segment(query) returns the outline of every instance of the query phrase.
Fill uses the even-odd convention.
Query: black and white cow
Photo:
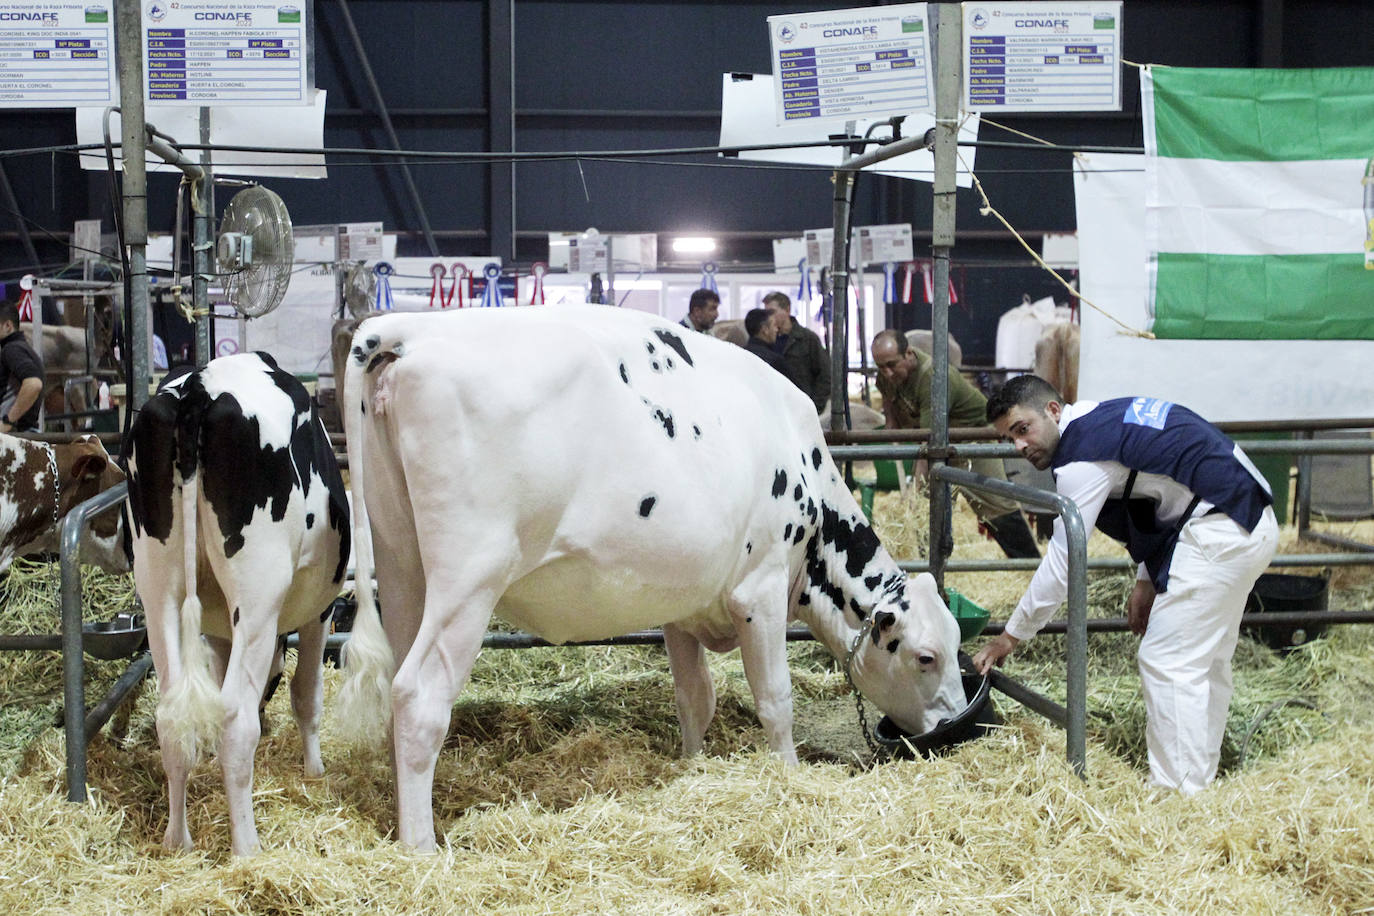
[[[136,586],[145,610],[160,693],[157,726],[169,791],[169,820],[163,844],[170,848],[192,847],[185,811],[186,780],[200,746],[217,742],[229,807],[233,854],[250,855],[259,848],[251,801],[253,757],[260,735],[258,706],[279,655],[279,635],[295,630],[300,636],[297,665],[291,685],[292,708],[301,734],[306,776],[323,774],[317,731],[322,702],[321,662],[329,607],[343,582],[350,544],[348,502],[328,437],[302,384],[263,353],[226,356],[171,382],[145,404],[133,425],[129,477]]]
[[[848,666],[857,685],[903,729],[919,733],[967,707],[957,667],[958,628],[927,574],[910,582],[877,540],[827,453],[813,403],[781,375],[743,349],[632,310],[580,305],[383,316],[360,325],[346,372],[345,411],[358,552],[358,616],[346,656],[342,721],[361,727],[392,712],[400,841],[423,850],[435,847],[431,799],[433,773],[456,695],[467,679],[492,613],[553,642],[600,639],[662,623],[674,679],[685,754],[700,750],[716,701],[703,650],[739,650],[770,747],[795,763],[785,633],[788,617],[798,617]],[[388,615],[379,621],[370,586],[373,553]]]

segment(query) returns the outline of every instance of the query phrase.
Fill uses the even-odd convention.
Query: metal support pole
[[[402,147],[391,120],[389,111],[373,72],[368,55],[353,20],[348,0],[336,0],[357,56],[357,59],[377,107],[377,113],[392,148],[400,152]],[[413,205],[431,256],[439,257],[439,250],[422,201],[407,161],[403,159],[399,161],[402,178]]]
[[[514,0],[487,0],[488,108],[489,148],[493,153],[510,152],[515,150],[515,87]],[[500,257],[508,264],[516,259],[515,234],[516,191],[514,162],[493,162],[488,166],[489,198],[489,236],[491,253]],[[607,284],[608,291],[613,288],[613,281]],[[614,305],[614,297],[607,300]]]
[[[69,801],[84,802],[86,797],[86,760],[87,734],[85,726],[84,664],[82,632],[82,591],[79,556],[81,535],[90,517],[117,504],[127,496],[127,483],[121,483],[74,507],[63,519],[60,536],[60,598],[64,683],[64,729],[66,738],[67,796]]]
[[[857,173],[847,168],[841,168],[834,173],[833,220],[833,244],[829,278],[831,282],[830,349],[831,362],[831,407],[830,430],[844,430],[844,402],[847,397],[847,347],[845,329],[847,319],[849,231],[853,191]]]
[[[145,117],[140,50],[142,46],[141,5],[137,0],[119,0],[116,5],[116,27],[119,45],[119,61],[123,182],[122,195],[124,242],[128,249],[130,301],[128,305],[129,325],[125,330],[125,345],[131,349],[132,377],[128,381],[129,410],[138,411],[147,399],[150,378],[149,355],[149,294],[146,264],[147,227],[147,195]]]
[[[931,468],[932,476],[963,487],[1009,497],[1029,505],[1053,509],[1061,517],[1068,543],[1068,614],[1066,636],[1066,699],[1067,703],[1066,752],[1070,764],[1080,777],[1086,776],[1086,740],[1087,534],[1077,507],[1072,501],[1056,493],[996,480],[960,468],[938,465]]]
[[[1296,500],[1295,513],[1296,525],[1299,538],[1305,537],[1310,526],[1311,481],[1312,461],[1309,454],[1299,454],[1297,462],[1298,472],[1296,488]],[[1299,434],[1301,440],[1309,441],[1314,439],[1314,434],[1308,430]]]
[[[958,107],[961,62],[960,43],[962,24],[960,6],[951,4],[935,4],[928,7],[936,18],[935,79],[936,123],[934,155],[932,237],[934,263],[932,317],[931,449],[941,450],[948,445],[949,375],[948,333],[948,287],[950,252],[955,242],[956,166]],[[931,487],[929,526],[931,573],[943,589],[944,562],[952,551],[952,495],[947,484],[936,476]],[[949,460],[942,455],[937,460],[944,462]]]
[[[192,212],[192,303],[196,316],[194,324],[194,364],[202,368],[213,356],[213,318],[209,314],[209,287],[215,267],[212,234],[214,214],[214,193],[210,151],[207,147],[201,153],[201,166],[204,174],[200,182],[193,183],[191,192],[194,206]],[[202,107],[200,111],[200,141],[208,146],[210,140],[210,109]]]

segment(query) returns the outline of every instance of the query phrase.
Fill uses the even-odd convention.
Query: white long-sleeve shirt
[[[1005,626],[1005,632],[1021,641],[1031,638],[1044,626],[1067,597],[1067,539],[1062,520],[1056,519],[1048,549],[1029,586]],[[1106,499],[1123,497],[1130,469],[1115,461],[1080,461],[1067,464],[1055,471],[1057,493],[1073,501],[1078,508],[1086,531],[1092,532]],[[1147,498],[1157,502],[1156,518],[1162,524],[1177,523],[1193,500],[1193,491],[1169,477],[1141,472],[1137,475],[1131,498]],[[1086,414],[1098,406],[1097,401],[1081,401],[1064,407],[1059,420],[1060,434],[1076,418]],[[1267,488],[1267,482],[1237,446],[1234,453],[1252,475]],[[1201,499],[1192,516],[1205,515],[1214,505]],[[1149,575],[1140,563],[1136,578],[1148,579]]]

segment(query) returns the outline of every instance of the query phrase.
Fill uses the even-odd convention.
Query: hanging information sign
[[[893,224],[857,227],[856,232],[858,247],[858,263],[862,265],[875,263],[900,262],[912,260],[914,256],[912,229],[909,224]]]
[[[1115,111],[1121,109],[1121,0],[1061,0],[1057,2],[964,3],[964,61],[966,109],[972,111]]]
[[[608,237],[600,236],[572,238],[569,243],[568,262],[568,272],[575,273],[610,272]]]
[[[933,110],[933,81],[931,75],[927,3],[895,5],[768,17],[778,125],[804,120],[848,120]]]
[[[148,105],[249,106],[305,106],[311,104],[310,74],[307,65],[307,0],[286,3],[269,0],[240,0],[230,3],[207,0],[156,1],[143,4],[143,18],[145,98]]]
[[[352,223],[339,225],[337,229],[337,260],[352,260],[373,262],[383,260],[383,225],[380,221],[370,223]]]
[[[118,104],[114,54],[112,0],[97,2],[77,0],[44,0],[40,2],[18,2],[6,0],[0,6],[0,108],[66,108]]]

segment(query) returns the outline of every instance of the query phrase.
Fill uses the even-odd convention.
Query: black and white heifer
[[[292,707],[301,735],[306,776],[318,777],[323,771],[317,731],[322,702],[321,662],[329,607],[343,580],[350,548],[349,513],[342,482],[326,433],[302,384],[263,353],[227,356],[169,383],[145,405],[133,425],[129,476],[136,587],[147,614],[149,641],[159,679],[158,733],[169,790],[169,821],[163,844],[170,848],[192,847],[185,810],[186,777],[200,747],[218,744],[230,815],[233,854],[250,855],[259,848],[251,801],[253,757],[260,735],[258,707],[280,650],[278,636],[294,630],[300,633],[298,660],[291,686]]]

